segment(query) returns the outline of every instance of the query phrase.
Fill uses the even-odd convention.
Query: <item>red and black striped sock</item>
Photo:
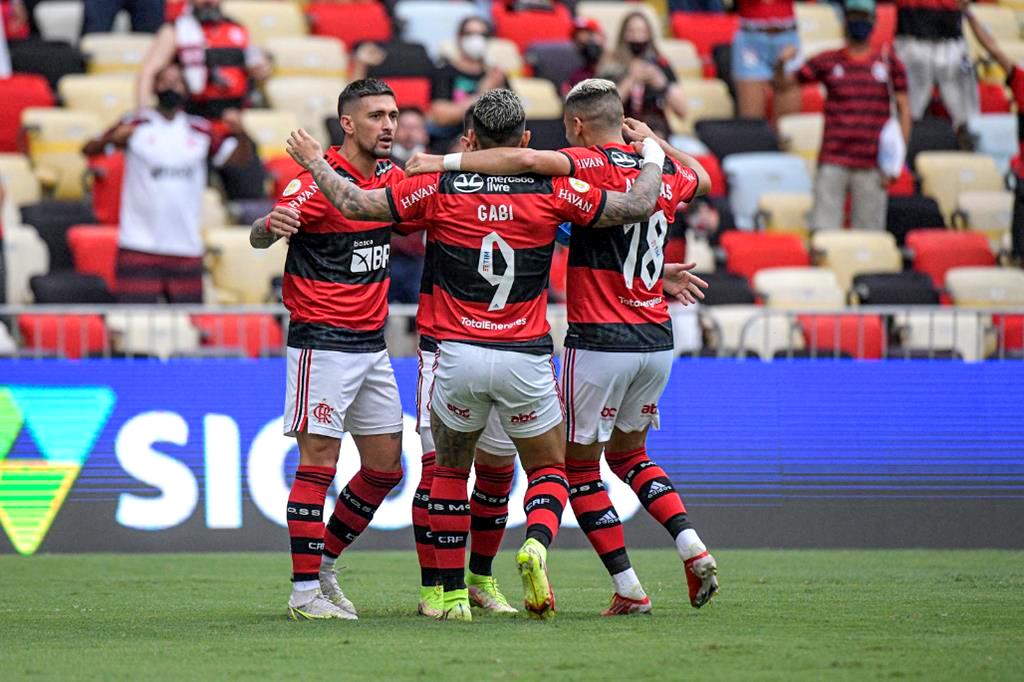
[[[324,542],[323,508],[326,495],[336,473],[336,468],[304,465],[300,465],[296,472],[287,503],[287,523],[290,540],[294,583],[309,583],[314,582],[319,585],[319,573]],[[314,588],[307,584],[306,589]]]
[[[608,463],[613,472],[631,487],[649,514],[665,527],[672,537],[676,538],[682,531],[692,528],[684,504],[664,470],[648,458],[645,447],[628,452],[622,453],[605,453]]]
[[[441,581],[446,591],[465,589],[464,573],[467,538],[470,527],[470,507],[467,490],[469,471],[435,464],[433,479],[430,492],[429,516],[431,532],[434,538],[436,558]]]
[[[475,464],[476,481],[470,502],[471,524],[469,570],[476,575],[491,575],[493,560],[499,550],[507,522],[509,498],[514,481],[515,469],[513,464],[498,467]]]
[[[624,534],[621,523],[600,475],[600,461],[582,460],[568,458],[566,464],[570,501],[579,524],[611,576],[632,568],[625,546]]]
[[[422,455],[422,471],[420,480],[415,493],[412,505],[412,516],[415,544],[417,554],[421,571],[421,584],[425,587],[431,587],[439,583],[438,568],[433,539],[430,528],[429,504],[431,483],[433,479],[435,462],[435,452],[431,451]]]
[[[389,472],[377,471],[362,467],[352,478],[341,492],[336,503],[334,511],[327,525],[324,537],[324,556],[335,560],[368,526],[377,508],[394,487],[399,484],[402,478],[402,471]]]
[[[563,465],[556,466],[543,466],[527,471],[528,485],[524,502],[527,519],[526,538],[538,541],[546,547],[553,541],[559,529],[564,508],[568,501],[568,483]]]

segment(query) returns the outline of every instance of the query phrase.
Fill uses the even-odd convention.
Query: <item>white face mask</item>
[[[477,34],[472,34],[461,37],[460,46],[463,53],[469,58],[475,60],[482,60],[486,54],[487,46],[487,40],[483,35]]]

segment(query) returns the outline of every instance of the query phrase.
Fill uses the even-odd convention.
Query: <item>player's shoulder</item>
[[[308,170],[302,169],[283,189],[278,201],[279,204],[286,204],[292,208],[296,209],[314,197],[320,195],[319,190],[311,174]]]
[[[388,159],[382,159],[377,162],[374,173],[375,178],[378,178],[386,185],[396,184],[406,178],[404,170]]]

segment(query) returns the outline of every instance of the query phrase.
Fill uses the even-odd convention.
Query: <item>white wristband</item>
[[[657,141],[653,137],[644,138],[643,145],[643,164],[651,163],[654,164],[659,168],[663,167],[665,159],[665,152]]]
[[[450,153],[443,156],[443,168],[447,171],[461,171],[462,153]]]

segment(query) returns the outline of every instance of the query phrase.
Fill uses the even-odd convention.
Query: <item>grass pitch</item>
[[[671,551],[632,551],[633,561],[651,596],[656,610],[651,617],[599,618],[611,592],[608,580],[592,552],[553,550],[550,568],[560,613],[550,624],[481,614],[472,624],[431,622],[415,615],[416,570],[414,553],[351,551],[343,559],[342,585],[361,611],[360,622],[289,622],[285,616],[289,560],[282,554],[0,556],[0,679],[347,679],[370,680],[421,679],[631,680],[866,679],[890,678],[971,680],[1024,678],[1024,552],[974,551],[718,551],[722,591],[712,604],[697,612],[688,606],[679,561]],[[496,573],[510,599],[519,602],[520,587],[510,552],[498,557]]]

